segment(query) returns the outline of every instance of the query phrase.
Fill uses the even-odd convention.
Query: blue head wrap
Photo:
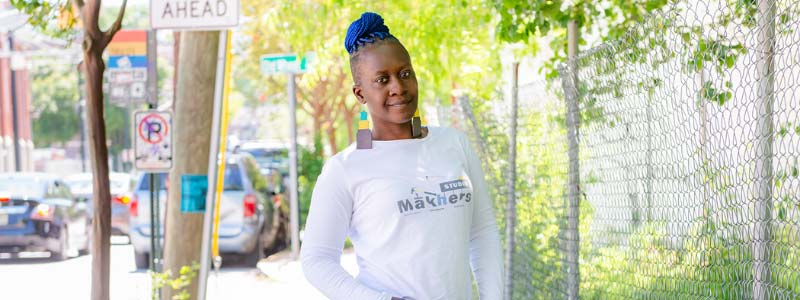
[[[388,37],[394,37],[389,33],[389,28],[385,25],[382,17],[376,13],[368,12],[364,12],[358,20],[354,21],[349,27],[345,39],[344,45],[348,53],[352,54],[358,50],[361,47],[369,43],[374,43],[378,39],[382,40]]]

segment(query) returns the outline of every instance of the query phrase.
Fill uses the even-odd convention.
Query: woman
[[[309,282],[332,300],[387,300],[391,299],[446,300],[472,299],[471,271],[476,278],[480,299],[500,299],[502,292],[502,257],[497,226],[480,163],[464,134],[449,128],[422,128],[419,124],[417,82],[409,54],[399,40],[392,36],[379,14],[365,13],[350,25],[344,45],[350,54],[351,72],[354,80],[353,93],[359,102],[367,107],[373,125],[370,131],[363,111],[357,142],[327,161],[314,189],[301,252],[303,270]],[[345,239],[348,235],[353,243],[359,267],[359,275],[354,279],[339,264]]]

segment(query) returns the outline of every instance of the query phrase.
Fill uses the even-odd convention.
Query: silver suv
[[[279,236],[285,236],[280,229],[280,212],[271,201],[267,201],[270,192],[254,158],[246,153],[227,153],[226,158],[227,162],[225,167],[224,184],[220,203],[219,250],[221,254],[234,254],[241,257],[244,265],[253,266],[266,254],[265,250],[275,248],[276,244],[283,242]],[[148,173],[140,175],[134,191],[130,211],[130,239],[134,249],[136,266],[141,269],[148,268],[150,249],[150,198]],[[158,180],[161,224],[164,224],[168,185],[167,174],[158,174]]]

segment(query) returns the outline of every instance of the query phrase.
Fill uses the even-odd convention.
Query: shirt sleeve
[[[312,195],[309,213],[306,223],[301,250],[301,261],[304,274],[308,281],[331,300],[390,300],[391,296],[363,285],[345,271],[340,262],[344,241],[349,229],[353,208],[353,200],[347,187],[346,176],[342,165],[336,158],[332,158],[326,164],[317,180]]]
[[[499,232],[496,222],[492,200],[489,195],[487,184],[485,179],[480,160],[472,148],[469,141],[465,135],[461,134],[461,142],[465,150],[468,173],[473,186],[473,193],[474,199],[473,218],[470,230],[470,262],[473,273],[478,286],[479,300],[498,300],[503,298],[503,263]]]

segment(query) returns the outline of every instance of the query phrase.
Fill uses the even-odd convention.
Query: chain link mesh
[[[575,292],[581,299],[800,299],[800,107],[800,1],[746,1],[706,0],[673,2],[665,9],[654,13],[617,40],[586,51],[560,71],[562,78],[520,86],[517,147],[516,220],[513,265],[513,299],[561,299]],[[498,210],[501,227],[505,227],[505,175],[508,171],[508,106],[500,102],[462,101],[463,124],[484,156],[484,166]],[[568,157],[567,102],[579,101],[578,157]],[[569,162],[579,162],[579,206],[569,207]],[[567,226],[570,209],[579,211],[579,248],[573,251],[568,245],[571,236]],[[571,250],[578,258],[578,273],[567,269]],[[579,286],[569,286],[571,276],[579,281]],[[569,99],[568,87],[578,99]]]

